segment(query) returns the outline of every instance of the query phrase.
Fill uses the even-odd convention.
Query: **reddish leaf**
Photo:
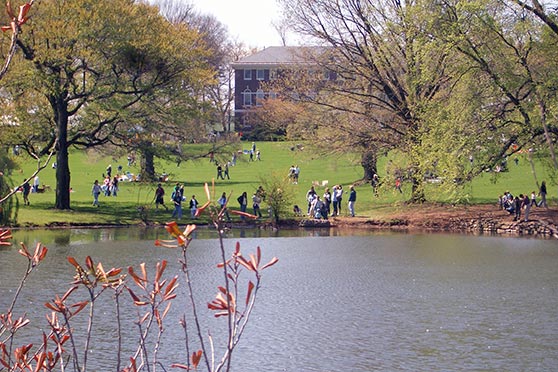
[[[201,359],[202,354],[202,350],[198,350],[197,352],[192,353],[191,361],[194,368],[197,368]]]
[[[106,273],[107,277],[111,277],[119,275],[122,271],[122,268],[112,268],[109,270],[110,271]]]
[[[251,281],[249,281],[247,294],[246,299],[246,305],[248,305],[251,297],[252,292],[255,286],[253,282]]]
[[[260,270],[263,270],[269,267],[274,265],[274,264],[278,262],[278,258],[277,257],[273,257],[271,261],[261,267]]]
[[[31,3],[29,2],[21,6],[20,7],[20,12],[19,10],[18,20],[20,23],[20,25],[24,23],[27,19],[26,15],[31,7]]]
[[[180,364],[175,363],[170,366],[173,368],[178,368],[186,370],[190,370],[191,369],[187,366],[182,364]]]
[[[166,288],[164,294],[165,298],[167,296],[177,288],[178,286],[177,280],[178,278],[176,275],[169,283]]]
[[[238,215],[253,219],[258,219],[259,217],[255,215],[240,211],[236,210],[230,210],[230,213],[237,215]]]
[[[208,202],[211,200],[211,196],[209,188],[207,183],[205,183],[204,186],[204,188]]]
[[[90,302],[86,301],[82,301],[75,304],[71,305],[71,307],[77,308],[73,313],[73,315],[75,315],[82,311],[88,304]]]
[[[159,282],[161,277],[165,270],[167,263],[167,261],[166,260],[162,260],[159,264],[159,261],[156,265],[156,271],[155,282]]]
[[[171,221],[173,222],[166,223],[165,228],[169,233],[169,234],[175,238],[177,238],[180,234],[181,236],[181,231],[180,231],[176,222],[175,221]]]
[[[86,259],[86,265],[89,270],[93,270],[94,266],[94,264],[92,258],[89,256],[87,256]]]
[[[75,291],[78,287],[79,286],[74,286],[72,287],[65,293],[61,299],[61,301],[65,301],[69,296],[71,293]]]
[[[67,257],[68,262],[73,265],[76,269],[81,269],[81,267],[75,259],[76,258],[71,257]]]
[[[146,267],[145,263],[141,263],[140,266],[142,273],[143,277],[142,278],[144,282],[147,282],[147,274]]]
[[[129,267],[128,270],[128,272],[133,279],[136,284],[140,287],[145,290],[145,287],[143,283],[143,279],[141,278],[134,272],[133,267]]]

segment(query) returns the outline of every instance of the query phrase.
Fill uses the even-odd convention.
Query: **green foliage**
[[[4,151],[0,151],[0,200],[6,195],[10,193],[13,187],[13,183],[9,177],[17,167],[17,165],[10,156],[9,157],[5,148]],[[10,224],[17,220],[17,214],[19,207],[19,200],[16,198],[10,198],[0,204],[0,225],[5,226]]]
[[[265,192],[264,203],[271,209],[271,213],[275,223],[279,223],[280,219],[292,214],[292,208],[295,202],[296,189],[284,172],[274,171],[260,179],[262,185]]]

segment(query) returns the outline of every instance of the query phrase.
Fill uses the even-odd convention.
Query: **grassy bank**
[[[156,162],[156,172],[169,174],[169,181],[164,184],[166,195],[165,200],[170,210],[155,209],[153,201],[156,185],[137,182],[121,182],[118,197],[100,196],[101,207],[92,207],[91,187],[96,178],[101,182],[107,166],[111,163],[113,176],[121,165],[123,173],[139,174],[138,164],[128,166],[126,157],[115,158],[94,152],[75,152],[70,155],[71,183],[72,187],[71,199],[72,211],[60,211],[52,209],[55,198],[55,170],[49,166],[40,173],[41,185],[51,186],[43,193],[32,193],[30,197],[31,205],[23,206],[21,195],[17,195],[20,201],[18,220],[19,226],[40,226],[62,224],[135,224],[141,221],[138,207],[146,205],[147,217],[151,222],[162,223],[169,221],[172,210],[169,199],[173,186],[178,182],[184,183],[187,200],[194,194],[202,203],[206,200],[202,185],[216,177],[216,166],[207,158],[178,164],[170,162]],[[341,183],[348,191],[348,186],[361,179],[363,173],[358,154],[347,153],[343,155],[322,156],[306,145],[302,148],[296,148],[293,143],[279,142],[256,143],[261,153],[261,161],[249,161],[249,154],[238,155],[236,166],[230,168],[230,180],[215,180],[215,194],[217,198],[224,192],[232,194],[230,207],[237,208],[236,197],[244,191],[250,196],[264,180],[274,173],[286,178],[290,166],[297,163],[301,170],[299,184],[288,187],[293,196],[293,204],[298,204],[305,210],[305,195],[310,186],[317,181],[321,185],[326,181],[329,187]],[[500,173],[496,179],[488,172],[479,177],[465,190],[470,194],[469,203],[494,203],[503,191],[508,190],[515,194],[529,193],[537,188],[527,157],[518,154],[518,164],[511,158],[509,164],[509,172]],[[357,215],[379,218],[396,210],[408,208],[404,203],[410,196],[411,185],[403,182],[403,193],[396,192],[390,184],[382,188],[378,197],[374,197],[370,185],[366,184],[357,187]],[[36,162],[23,156],[15,157],[21,168],[11,175],[14,184],[19,183],[36,169]],[[432,183],[427,190],[428,201],[447,202],[452,200],[440,192],[436,185]],[[555,186],[551,185],[542,166],[536,165],[537,180],[547,179],[551,201],[555,201]],[[386,159],[381,159],[378,167],[380,178],[385,175]],[[249,150],[251,143],[242,143],[234,148],[238,150]],[[217,161],[230,161],[231,155],[217,157]],[[182,222],[189,223],[189,214],[186,210]],[[324,186],[316,186],[318,194],[323,194]],[[346,203],[342,206],[346,212]]]

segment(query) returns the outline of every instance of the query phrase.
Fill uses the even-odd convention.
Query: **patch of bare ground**
[[[361,217],[335,217],[330,219],[331,225],[340,227],[388,229],[411,231],[467,232],[486,232],[522,235],[545,236],[558,238],[558,208],[554,206],[548,209],[540,207],[532,207],[528,222],[524,221],[524,216],[522,212],[521,221],[515,221],[514,216],[492,204],[472,205],[466,206],[460,205],[456,206],[431,204],[425,204],[414,206],[410,205],[396,210],[377,219]]]

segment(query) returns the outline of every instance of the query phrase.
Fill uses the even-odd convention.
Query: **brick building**
[[[316,64],[312,61],[325,49],[317,47],[292,47],[285,46],[281,47],[270,47],[266,48],[261,51],[241,59],[233,63],[232,66],[235,72],[234,103],[234,114],[235,128],[236,132],[250,133],[258,124],[256,116],[251,114],[251,110],[261,105],[264,99],[275,97],[275,93],[270,91],[265,91],[265,83],[271,81],[281,74],[281,71],[305,68]]]

